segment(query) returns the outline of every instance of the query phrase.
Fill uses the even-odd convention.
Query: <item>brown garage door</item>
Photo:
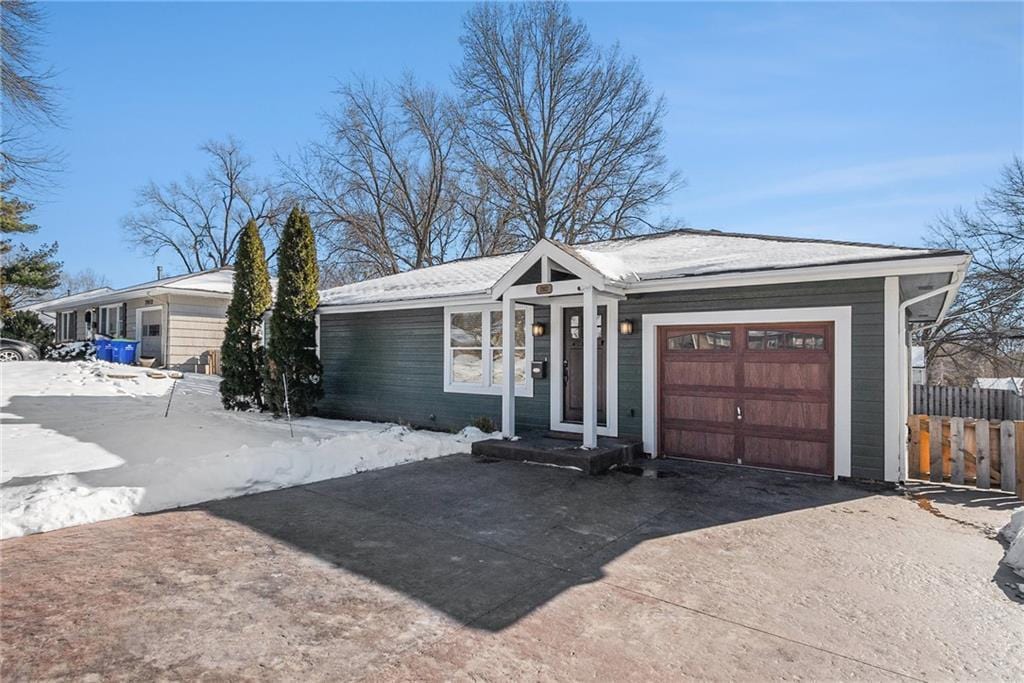
[[[659,327],[659,449],[662,455],[719,461],[829,475],[833,472],[833,323],[803,323],[795,324]]]

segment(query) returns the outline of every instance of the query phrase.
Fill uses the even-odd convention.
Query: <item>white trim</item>
[[[440,308],[450,306],[469,306],[478,305],[485,306],[494,304],[494,300],[488,294],[477,294],[438,297],[427,299],[409,299],[358,304],[320,304],[318,309],[323,315],[400,310],[411,310],[427,308]]]
[[[962,271],[970,260],[970,256],[940,256],[835,264],[746,272],[687,276],[630,283],[612,283],[612,288],[619,288],[625,295],[647,292],[695,290],[866,278]],[[485,289],[478,292],[459,295],[351,304],[321,304],[320,310],[325,313],[347,313],[441,307],[450,305],[493,302]]]
[[[550,399],[549,422],[551,430],[583,434],[583,425],[579,423],[564,422],[562,413],[563,403],[562,364],[564,356],[563,308],[583,307],[583,296],[554,299],[550,300]],[[606,406],[605,425],[597,424],[597,435],[602,436],[618,437],[618,349],[619,345],[618,318],[618,299],[597,295],[597,306],[606,306],[606,320],[604,324],[606,339]]]
[[[320,313],[315,313],[315,352],[318,359],[321,359],[321,324]]]
[[[163,305],[154,305],[137,308],[135,310],[135,337],[139,342],[138,353],[141,358],[142,352],[142,336],[141,332],[142,318],[142,313],[147,312],[164,309]],[[164,340],[166,332],[166,327],[164,323],[164,314],[161,314],[160,355],[160,365],[167,365],[166,351]]]
[[[77,313],[77,310],[71,310],[69,311],[57,311],[57,332],[58,342],[74,341],[77,337],[77,329],[70,330],[70,336],[68,336],[70,325],[71,316]],[[77,319],[76,326],[77,328]]]
[[[597,448],[597,412],[598,400],[597,391],[598,369],[597,337],[598,331],[597,322],[598,318],[594,287],[586,286],[583,292],[583,444],[583,448]],[[613,408],[606,405],[606,414]]]
[[[529,250],[503,275],[490,287],[491,298],[497,300],[532,268],[534,264],[540,262],[543,276],[543,258],[547,257],[549,270],[552,261],[559,267],[576,276],[586,284],[602,290],[607,287],[607,279],[598,270],[574,253],[571,247],[561,246],[548,239],[541,239]]]
[[[485,384],[477,385],[452,382],[452,358],[450,318],[452,313],[478,312],[482,313],[499,312],[503,309],[501,302],[488,301],[482,304],[454,306],[445,306],[443,314],[443,348],[444,352],[443,369],[443,392],[448,393],[462,393],[484,395],[502,395],[502,385],[491,383],[491,347],[489,343],[490,330],[489,321],[482,318],[482,341],[488,342],[482,345],[482,376]],[[517,305],[516,309],[525,311],[525,338],[526,342],[525,359],[526,371],[524,384],[516,384],[516,397],[534,397],[534,385],[530,367],[534,357],[534,345],[531,329],[534,319],[532,306]]]
[[[898,481],[902,479],[901,446],[902,430],[901,397],[901,376],[900,365],[903,354],[900,347],[905,346],[900,324],[900,278],[895,276],[885,278],[884,289],[883,328],[884,360],[883,364],[884,398],[884,427],[883,431],[884,477],[886,481]]]
[[[924,274],[955,271],[963,268],[971,256],[944,256],[939,257],[899,259],[798,267],[769,270],[714,274],[650,280],[625,285],[627,294],[647,292],[672,291],[781,284],[805,282],[882,277],[901,275]]]
[[[504,438],[511,438],[515,436],[515,403],[516,393],[515,370],[515,323],[516,303],[513,297],[509,296],[502,299],[502,349],[504,369],[500,388],[502,399],[501,431]],[[487,347],[488,362],[483,363],[483,368],[487,373],[488,382],[492,383],[490,364],[491,349],[489,341]],[[524,338],[532,341],[532,321],[526,321],[524,315]],[[491,326],[488,318],[488,323],[482,330],[482,337],[490,337]],[[532,376],[528,368],[524,374],[532,384]],[[446,350],[447,358],[451,356],[450,351]],[[531,342],[526,341],[528,347]]]
[[[657,327],[674,325],[786,323],[811,322],[834,322],[834,477],[848,477],[851,473],[851,414],[852,392],[851,362],[852,334],[852,311],[851,306],[777,309],[762,309],[656,314],[642,315],[642,410],[644,451],[654,456],[658,455],[656,414],[657,396]]]
[[[124,302],[111,304],[99,306],[97,310],[97,332],[104,336],[114,338],[119,337],[122,322],[126,323],[128,321],[122,321],[121,316],[122,309]],[[116,324],[113,331],[112,335],[109,330],[111,318],[110,309],[116,310]],[[104,312],[106,311],[107,330],[103,330]]]

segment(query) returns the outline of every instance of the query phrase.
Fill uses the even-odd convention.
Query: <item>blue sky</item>
[[[637,56],[653,88],[667,98],[666,153],[689,182],[658,214],[682,218],[693,227],[919,245],[936,214],[971,202],[996,180],[1000,167],[1024,148],[1024,7],[1019,3],[834,3],[628,3],[573,4],[599,44],[620,43],[624,51]],[[65,149],[68,163],[55,191],[41,200],[33,217],[42,227],[39,240],[58,240],[67,270],[96,269],[119,287],[152,277],[156,263],[123,244],[119,219],[133,208],[135,191],[149,180],[166,182],[203,169],[199,143],[232,134],[242,140],[264,174],[276,172],[274,158],[324,134],[320,114],[336,101],[331,90],[354,74],[396,80],[406,71],[447,88],[451,69],[460,57],[458,41],[465,4],[238,3],[50,3],[44,61],[56,67],[64,101],[66,127],[49,132],[49,141]]]

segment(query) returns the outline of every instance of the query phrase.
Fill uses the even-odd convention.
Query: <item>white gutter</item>
[[[899,462],[899,481],[905,481],[908,454],[907,447],[909,432],[908,423],[910,412],[910,397],[911,393],[910,378],[911,373],[909,347],[909,332],[906,327],[906,315],[910,306],[945,293],[946,298],[935,321],[936,325],[944,319],[966,274],[971,258],[967,257],[951,275],[952,279],[950,283],[909,299],[900,304],[898,310],[898,327],[901,336],[899,374],[900,399],[899,404],[901,423],[901,434],[902,456]]]

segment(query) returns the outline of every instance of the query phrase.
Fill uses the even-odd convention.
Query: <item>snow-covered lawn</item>
[[[311,482],[468,450],[471,442],[489,436],[472,427],[456,435],[411,430],[397,425],[308,418],[295,420],[293,439],[286,422],[262,414],[226,412],[219,406],[218,378],[190,374],[177,383],[168,417],[164,417],[173,380],[148,378],[142,369],[91,361],[65,363],[42,361],[4,364],[0,369],[0,504],[0,537],[5,538]],[[132,378],[111,377],[130,373]]]

